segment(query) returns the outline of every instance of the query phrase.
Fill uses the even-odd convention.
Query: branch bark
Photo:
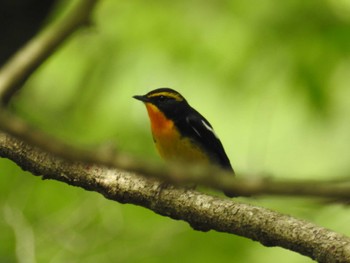
[[[214,230],[243,236],[259,242],[266,246],[279,246],[299,253],[321,262],[350,262],[350,239],[342,235],[322,227],[317,226],[309,222],[278,213],[264,208],[216,197],[179,187],[171,186],[166,186],[159,180],[120,170],[98,166],[66,161],[12,137],[4,133],[0,133],[0,156],[8,158],[12,160],[25,170],[29,171],[33,174],[41,176],[45,179],[51,179],[60,181],[92,191],[99,192],[107,198],[123,203],[130,203],[148,208],[161,215],[188,222],[194,229],[204,231]]]

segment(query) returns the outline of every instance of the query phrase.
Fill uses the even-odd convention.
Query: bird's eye
[[[158,100],[161,101],[165,101],[169,98],[163,95],[162,95],[158,97]]]

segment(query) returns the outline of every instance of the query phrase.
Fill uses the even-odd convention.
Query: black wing
[[[186,118],[187,125],[183,125],[187,128],[187,132],[190,138],[196,140],[203,149],[203,150],[207,152],[213,162],[217,163],[221,167],[226,170],[234,172],[232,167],[223,147],[222,143],[216,135],[210,123],[202,116],[198,112],[194,112],[197,114],[192,114],[187,117]]]

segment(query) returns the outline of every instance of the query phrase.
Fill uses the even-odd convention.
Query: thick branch
[[[79,27],[89,22],[89,18],[94,7],[98,0],[81,0],[69,14],[50,26],[40,34],[29,42],[26,46],[19,51],[15,55],[0,71],[0,102],[6,104],[12,96],[41,63],[70,35]]]
[[[173,186],[164,186],[160,181],[115,169],[110,169],[100,166],[79,164],[65,161],[50,154],[42,151],[10,136],[0,132],[0,156],[11,159],[24,169],[48,179],[53,179],[101,193],[107,198],[123,203],[131,203],[148,208],[159,214],[175,219],[187,221],[193,228],[204,231],[213,230],[235,234],[255,240],[267,246],[278,246],[289,249],[310,257],[320,262],[350,262],[350,239],[339,234],[305,221],[301,220],[263,208],[207,195],[195,191]]]

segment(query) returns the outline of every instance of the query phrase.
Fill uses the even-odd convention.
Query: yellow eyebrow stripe
[[[183,101],[183,97],[181,95],[169,92],[158,92],[160,93],[155,93],[148,96],[148,98],[163,96],[173,98],[177,101]]]

